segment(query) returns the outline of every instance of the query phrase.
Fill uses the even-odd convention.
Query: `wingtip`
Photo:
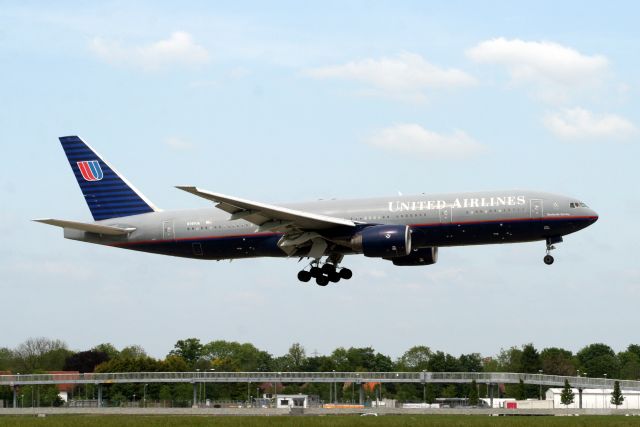
[[[192,185],[178,185],[174,187],[176,188],[185,191],[197,190],[197,187]]]

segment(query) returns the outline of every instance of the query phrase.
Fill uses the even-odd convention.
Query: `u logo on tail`
[[[76,162],[83,177],[87,181],[100,181],[103,177],[103,173],[98,160],[93,160],[91,161],[82,161]]]

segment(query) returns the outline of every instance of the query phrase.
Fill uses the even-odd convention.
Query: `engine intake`
[[[368,257],[393,258],[400,257],[404,257],[410,254],[411,250],[411,238],[409,226],[404,225],[378,225],[365,228],[351,239],[351,244],[353,249],[362,253]]]
[[[426,248],[413,249],[409,255],[405,256],[392,258],[390,259],[394,265],[399,266],[419,266],[435,264],[437,262],[438,254],[438,247],[428,247]]]

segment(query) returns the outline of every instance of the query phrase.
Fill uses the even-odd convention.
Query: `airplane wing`
[[[32,221],[43,223],[60,227],[74,229],[92,233],[115,236],[120,235],[125,235],[136,230],[132,227],[124,228],[114,226],[110,226],[92,223],[87,223],[72,221],[47,218],[35,219]]]
[[[177,186],[177,188],[206,199],[215,202],[217,207],[231,214],[231,219],[243,219],[259,226],[261,231],[294,229],[308,231],[320,231],[337,227],[355,227],[356,225],[353,221],[345,219],[306,212],[247,200],[199,189],[194,186]]]

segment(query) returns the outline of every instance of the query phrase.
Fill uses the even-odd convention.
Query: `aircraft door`
[[[174,240],[175,238],[174,222],[171,220],[166,220],[168,221],[163,221],[162,226],[162,236],[163,240]]]
[[[451,224],[452,220],[452,210],[451,206],[446,206],[440,209],[439,210],[439,215],[440,223],[443,224]]]
[[[530,202],[530,212],[531,218],[537,219],[542,218],[543,214],[543,201],[540,199],[531,199]]]

